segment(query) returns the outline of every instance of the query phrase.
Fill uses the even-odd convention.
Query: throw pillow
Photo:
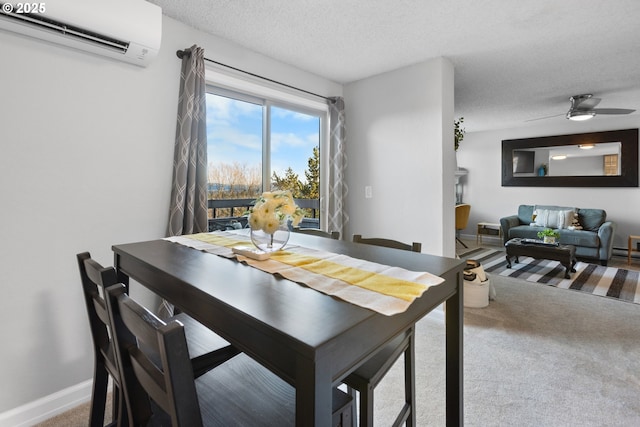
[[[585,230],[593,231],[597,231],[600,227],[606,220],[606,211],[599,209],[581,209],[579,212],[579,219],[580,223]]]
[[[562,222],[563,223],[559,224],[558,228],[563,229],[565,229],[571,226],[576,213],[574,210],[563,210],[562,213]]]
[[[533,217],[534,222],[529,225],[558,229],[568,228],[572,223],[575,211],[571,210],[541,209],[535,209]]]
[[[535,209],[533,216],[533,221],[532,226],[547,227],[552,227],[549,224],[553,222],[555,225],[557,214],[552,211],[545,209]]]
[[[577,212],[574,212],[573,219],[572,217],[572,222],[569,228],[575,230],[582,230],[583,228],[579,221],[579,216]]]

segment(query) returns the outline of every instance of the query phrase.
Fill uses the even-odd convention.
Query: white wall
[[[409,242],[415,241],[422,242],[422,252],[440,255],[454,256],[454,196],[453,103],[453,67],[447,59],[436,59],[372,77],[346,85],[345,92],[348,169],[346,175],[349,186],[347,205],[351,220],[346,228],[345,239],[354,234],[388,238]],[[372,198],[364,198],[367,185],[371,187]]]
[[[568,206],[575,206],[581,208],[601,208],[606,210],[608,219],[618,223],[613,246],[626,248],[628,234],[638,234],[640,227],[638,216],[640,209],[640,190],[636,188],[506,187],[501,187],[501,140],[512,139],[636,128],[640,127],[640,118],[636,115],[630,116],[605,117],[600,116],[586,122],[572,122],[562,118],[541,121],[539,125],[513,129],[472,133],[467,133],[457,153],[459,165],[469,170],[469,174],[464,178],[464,202],[472,205],[468,227],[461,234],[474,235],[477,222],[498,222],[501,217],[517,213],[518,204],[542,204]]]
[[[341,86],[197,31],[164,17],[161,53],[147,69],[0,32],[0,79],[3,83],[0,99],[0,196],[2,203],[0,218],[0,266],[2,273],[3,304],[0,313],[0,335],[4,343],[0,347],[0,425],[11,410],[87,380],[92,376],[93,354],[75,258],[76,253],[89,250],[99,262],[110,265],[112,260],[111,244],[159,238],[165,236],[170,190],[180,65],[174,51],[197,44],[205,48],[205,56],[327,96],[341,95]],[[146,301],[153,301],[139,286],[133,285],[132,294]]]

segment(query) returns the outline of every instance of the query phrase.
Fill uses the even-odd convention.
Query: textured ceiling
[[[447,57],[455,66],[455,116],[464,117],[467,132],[540,124],[526,120],[564,113],[569,109],[569,96],[588,93],[603,99],[598,108],[627,108],[640,110],[640,1],[636,0],[483,0],[149,0],[161,7],[167,16],[265,55],[340,83],[347,83],[436,57]],[[561,116],[547,120],[567,120]]]

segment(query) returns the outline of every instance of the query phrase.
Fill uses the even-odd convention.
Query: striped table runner
[[[165,238],[165,240],[184,245],[192,248],[239,261],[266,272],[277,275],[356,305],[367,308],[388,316],[404,312],[416,298],[420,297],[429,287],[442,283],[445,279],[426,272],[416,272],[371,262],[339,254],[297,246],[292,246],[271,254],[271,259],[260,261],[234,254],[230,248],[238,246],[246,247],[252,245],[248,236],[230,232],[215,232]]]

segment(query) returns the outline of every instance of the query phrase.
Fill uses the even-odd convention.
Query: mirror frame
[[[502,140],[502,186],[572,187],[638,187],[638,128],[621,130],[531,138],[521,139]],[[527,177],[513,176],[513,149],[519,149],[584,144],[589,143],[617,142],[621,142],[621,176],[525,176]]]

